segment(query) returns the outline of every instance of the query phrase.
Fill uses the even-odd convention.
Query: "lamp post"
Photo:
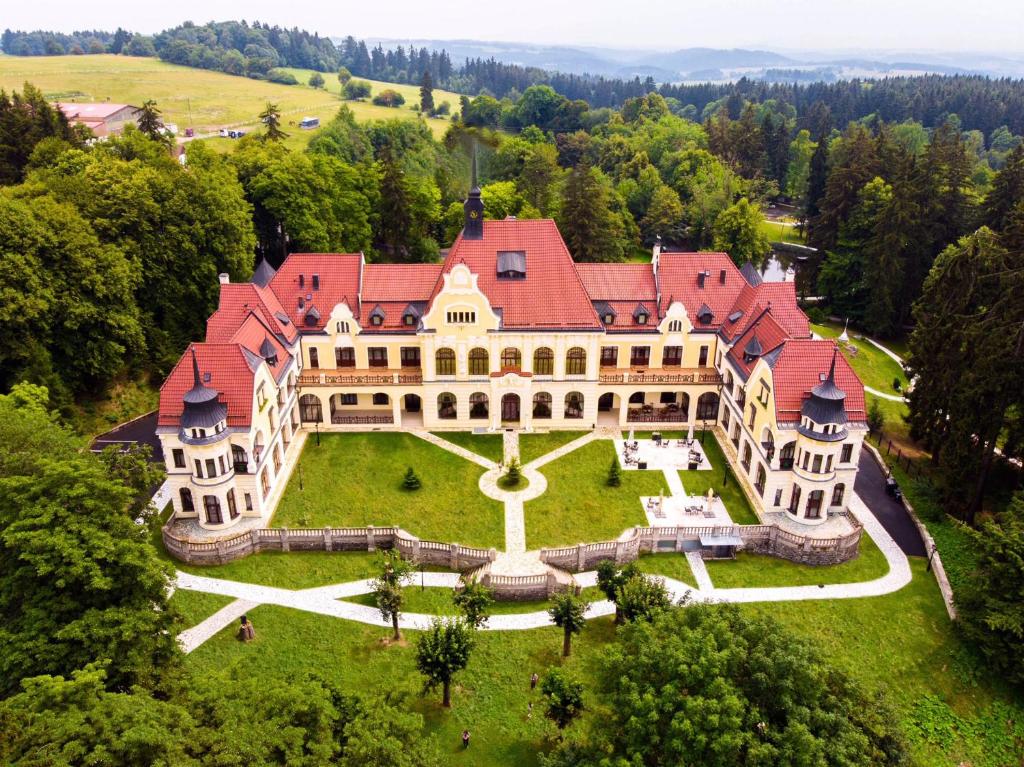
[[[932,565],[932,561],[934,557],[937,552],[937,546],[933,543],[932,543],[930,552],[926,567],[926,572],[930,572]]]
[[[705,436],[707,428],[707,423],[706,419],[702,419],[702,425],[701,436],[700,441],[703,446],[705,442]]]
[[[316,443],[319,448],[320,444],[319,421],[317,421],[316,423],[315,421],[316,437]]]
[[[421,562],[419,565],[419,568],[421,576],[421,591],[425,591],[425,579],[424,575],[425,569],[425,564]]]

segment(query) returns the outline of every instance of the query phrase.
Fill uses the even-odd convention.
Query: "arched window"
[[[316,395],[310,394],[305,394],[300,397],[299,401],[300,417],[303,422],[322,422],[322,408],[320,400]]]
[[[438,396],[438,417],[441,419],[454,419],[457,417],[456,398],[454,394],[448,393],[443,393]]]
[[[643,405],[645,401],[645,396],[644,392],[635,392],[630,395],[628,402],[631,404]]]
[[[584,398],[582,394],[578,392],[569,392],[565,398],[565,418],[570,418],[577,419],[583,417]]]
[[[455,375],[456,369],[456,359],[454,350],[447,348],[442,348],[437,350],[435,355],[436,371],[436,375]]]
[[[478,392],[470,395],[470,419],[486,419],[488,416],[488,396],[484,393]]]
[[[190,488],[181,488],[179,492],[181,507],[182,512],[194,512],[195,510],[192,494]]]
[[[789,470],[793,468],[796,446],[796,441],[791,441],[783,446],[779,455],[779,467],[783,470]]]
[[[706,392],[699,397],[697,405],[697,411],[696,418],[702,420],[716,420],[719,407],[719,398],[717,393],[713,392]]]
[[[264,500],[269,493],[270,489],[269,467],[265,467],[260,477],[262,493]]]
[[[569,349],[566,355],[566,375],[585,375],[586,371],[586,353],[584,349],[580,347],[574,347]]]
[[[489,356],[487,350],[478,347],[471,350],[469,356],[469,375],[489,375]]]
[[[668,325],[668,332],[682,332],[682,322],[679,320],[671,320]]]
[[[264,441],[264,437],[261,431],[258,430],[254,438],[253,452],[254,456],[254,461],[258,464],[261,462],[265,445]]]
[[[204,495],[204,504],[207,524],[221,524],[223,520],[219,498],[214,495]]]
[[[845,485],[842,483],[838,483],[834,488],[831,503],[832,506],[841,506],[843,503],[845,491]]]
[[[232,452],[232,461],[236,473],[245,473],[247,470],[247,466],[248,458],[245,450],[240,446],[232,444],[231,448]]]
[[[798,512],[801,494],[801,489],[799,485],[794,484],[788,509],[794,516]]]
[[[536,350],[534,354],[533,373],[536,375],[553,375],[554,357],[553,351],[549,348],[545,347],[541,347]]]
[[[545,392],[539,392],[534,395],[533,400],[533,417],[541,419],[550,419],[552,416],[552,398],[550,394]]]
[[[824,494],[822,490],[815,490],[809,493],[806,510],[806,517],[810,519],[816,519],[820,517],[821,513],[821,508]]]
[[[516,348],[504,348],[501,354],[501,366],[502,370],[513,369],[517,370],[521,368],[522,358],[520,350]]]
[[[766,472],[763,465],[759,464],[755,483],[755,487],[760,497],[763,497],[766,484]]]
[[[751,447],[749,442],[744,441],[742,460],[741,462],[745,470],[749,473],[750,467],[751,466],[752,452]]]

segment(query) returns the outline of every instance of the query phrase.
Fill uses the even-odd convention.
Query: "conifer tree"
[[[429,70],[424,70],[420,85],[420,111],[428,115],[433,113],[435,108],[433,93],[433,85],[431,76]]]
[[[161,116],[161,112],[157,107],[155,100],[146,100],[140,109],[137,121],[137,126],[139,130],[153,140],[164,142],[167,138]]]
[[[619,463],[617,457],[613,457],[609,469],[607,481],[607,485],[611,487],[619,487],[621,484],[621,479]]]
[[[593,262],[612,262],[624,260],[623,240],[625,233],[622,219],[612,211],[612,193],[601,173],[584,161],[572,168],[566,180],[558,220],[558,225],[569,251],[578,261]]]
[[[276,104],[267,101],[265,108],[259,115],[260,120],[264,123],[266,129],[262,137],[268,141],[281,141],[289,135],[280,128],[280,113]]]
[[[403,487],[407,490],[418,490],[421,486],[421,481],[411,466],[408,468],[403,481]]]

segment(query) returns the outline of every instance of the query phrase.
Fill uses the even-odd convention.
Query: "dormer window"
[[[614,315],[610,313],[604,315],[603,321],[605,325],[612,325],[614,321]]]
[[[636,318],[638,324],[643,325],[647,324],[648,316],[643,313],[639,313]]]
[[[411,326],[415,324],[416,320],[415,316],[411,314],[405,314],[403,320],[404,324],[407,326]]]
[[[516,280],[526,279],[526,253],[523,251],[499,251],[497,254],[497,275],[499,279]]]
[[[371,317],[371,324],[375,326],[380,326],[383,322],[383,317],[380,315],[375,315]]]
[[[647,324],[650,313],[646,306],[641,304],[634,309],[633,315],[635,322],[639,325],[645,325]]]
[[[318,323],[320,319],[320,314],[315,306],[311,306],[305,315],[304,320],[306,327],[315,327]]]

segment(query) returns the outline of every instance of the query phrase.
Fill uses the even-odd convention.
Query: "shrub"
[[[372,91],[371,83],[361,80],[350,80],[345,83],[343,90],[343,95],[346,100],[358,100],[369,97]]]
[[[521,468],[520,463],[517,457],[514,457],[509,464],[507,472],[505,476],[505,484],[508,486],[515,486],[519,484],[521,480]]]
[[[297,85],[298,81],[292,74],[281,69],[274,68],[267,73],[267,79],[272,82],[287,85]]]
[[[405,98],[399,93],[392,89],[385,89],[372,98],[375,105],[387,107],[397,107],[402,106],[405,102]]]
[[[319,89],[325,87],[325,81],[322,75],[318,72],[314,72],[309,78],[308,83],[311,87]]]
[[[609,469],[607,481],[607,485],[611,487],[619,487],[621,484],[621,477],[619,465],[617,457],[613,457]]]
[[[892,385],[894,390],[898,392],[901,390],[901,382],[898,377],[894,377]]]
[[[408,467],[408,468],[403,481],[403,487],[407,490],[418,490],[421,486],[421,481],[416,474],[412,467]]]
[[[818,306],[812,306],[807,309],[805,313],[810,321],[815,324],[822,324],[827,321],[828,317],[827,312]]]

